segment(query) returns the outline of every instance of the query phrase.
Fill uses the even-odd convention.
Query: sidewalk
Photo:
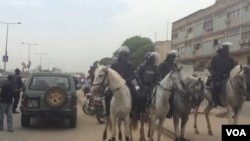
[[[222,124],[228,124],[228,119],[225,117],[218,117],[218,115],[222,114],[227,109],[220,108],[220,107],[212,109],[212,110],[210,113],[210,120],[213,133],[213,135],[208,135],[207,123],[206,122],[205,115],[202,113],[205,108],[205,106],[200,106],[197,121],[198,131],[199,129],[200,134],[195,134],[194,131],[194,115],[192,114],[190,114],[189,119],[186,125],[185,132],[185,137],[187,140],[196,141],[221,141],[222,135],[221,131],[222,129]],[[173,120],[171,119],[167,119],[164,124],[164,130],[163,132],[168,135],[172,138],[174,139],[175,138],[174,131]],[[250,118],[246,116],[240,115],[239,118],[238,124],[250,124]],[[249,102],[247,102],[243,105],[249,105]]]

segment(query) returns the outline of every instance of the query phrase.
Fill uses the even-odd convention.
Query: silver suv
[[[30,126],[30,121],[32,116],[50,117],[69,118],[69,125],[72,129],[76,127],[77,115],[77,100],[76,91],[81,88],[76,82],[73,76],[69,74],[44,72],[40,72],[38,73],[33,73],[28,77],[25,88],[23,94],[20,108],[21,112],[21,124],[24,128]]]

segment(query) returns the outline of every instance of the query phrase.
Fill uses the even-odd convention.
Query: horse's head
[[[191,92],[198,93],[199,93],[203,94],[204,92],[204,83],[201,77],[195,76],[186,76],[184,79],[186,87],[187,90]]]
[[[247,65],[238,65],[231,71],[230,76],[231,81],[234,81],[234,86],[232,86],[236,88],[240,91],[244,92],[244,94],[249,94],[250,92],[250,67]]]
[[[182,66],[175,65],[171,68],[173,69],[166,75],[164,79],[160,82],[163,87],[164,85],[164,88],[171,90],[176,90],[174,91],[183,92],[184,94],[185,90],[185,85],[183,80],[183,76],[181,72]]]
[[[95,77],[93,83],[93,85],[91,87],[91,92],[94,94],[92,95],[100,96],[106,87],[107,87],[108,83],[108,67],[104,66],[99,66],[95,71]]]
[[[202,99],[203,101],[205,91],[204,90],[204,83],[201,77],[195,76],[186,76],[185,75],[184,80],[186,86],[187,94],[186,96],[190,99],[188,100],[194,101],[191,103],[195,105],[193,106],[195,106],[201,102]]]

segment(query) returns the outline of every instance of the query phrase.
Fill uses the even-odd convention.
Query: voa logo
[[[226,129],[226,132],[228,136],[246,136],[246,133],[244,129]]]

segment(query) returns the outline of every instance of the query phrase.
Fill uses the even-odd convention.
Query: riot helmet
[[[167,52],[166,60],[168,60],[172,62],[174,61],[178,54],[178,51],[176,50],[171,50]]]
[[[118,61],[124,62],[124,63],[128,62],[129,52],[129,48],[127,46],[123,46],[119,48],[118,53]]]
[[[146,61],[151,64],[156,64],[157,60],[158,62],[159,57],[159,53],[155,52],[148,52],[147,54],[146,52],[145,58],[146,56]]]
[[[127,46],[123,46],[119,48],[118,53],[118,57],[125,55],[127,55],[128,57],[129,53],[129,48]]]
[[[229,55],[229,47],[233,45],[231,42],[225,42],[221,45],[220,45],[217,51],[218,54],[225,55]]]

